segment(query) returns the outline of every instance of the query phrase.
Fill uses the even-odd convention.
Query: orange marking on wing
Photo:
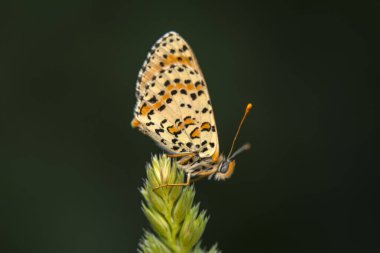
[[[161,99],[161,101],[165,101],[169,98],[171,97],[170,94],[167,93],[163,95]]]
[[[169,91],[173,90],[176,86],[172,84],[169,85],[169,87],[168,85],[166,89]]]
[[[192,125],[196,123],[193,119],[189,118],[188,118],[184,121],[185,125]]]
[[[146,105],[142,107],[141,110],[141,114],[144,116],[146,116],[149,112],[151,110],[151,106],[147,105]]]
[[[212,157],[213,162],[217,162],[219,158],[219,149],[217,146],[217,149],[214,153]]]
[[[190,91],[195,89],[195,88],[194,84],[188,84],[186,88],[188,88],[186,89]]]
[[[201,127],[201,131],[210,131],[211,127],[210,123],[206,122],[202,123]]]
[[[189,66],[193,66],[193,64],[191,63],[187,57],[173,55],[169,55],[165,61],[164,62],[164,63],[169,65],[172,64],[179,63],[184,64]],[[182,59],[181,61],[177,59],[179,58],[177,57],[181,57]]]
[[[197,91],[199,91],[203,89],[203,86],[202,85],[198,85],[196,88]]]
[[[162,102],[160,101],[158,102],[156,102],[153,107],[155,108],[153,109],[157,109],[161,107],[162,106]]]
[[[177,89],[183,89],[181,88],[185,89],[186,87],[186,85],[180,83],[176,85]]]
[[[191,135],[191,138],[195,139],[193,138],[200,138],[200,133],[199,128],[195,128],[191,133],[190,137]]]
[[[168,127],[168,131],[172,134],[180,133],[186,126],[190,125],[194,125],[196,122],[190,118],[188,118],[183,122],[179,122],[177,126],[172,126]],[[199,129],[196,129],[196,131],[193,131],[192,134],[193,138],[199,137]]]
[[[174,135],[174,134],[182,132],[181,131],[181,129],[175,126],[172,126],[167,128],[169,132],[170,133]]]
[[[141,122],[136,119],[133,119],[131,123],[131,126],[134,128],[138,127],[141,123]]]

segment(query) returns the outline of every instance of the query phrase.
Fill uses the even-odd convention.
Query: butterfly
[[[153,45],[139,73],[136,88],[137,103],[134,109],[134,116],[131,125],[150,137],[167,152],[170,157],[178,158],[179,167],[187,173],[187,182],[176,184],[167,184],[157,187],[174,186],[186,186],[196,179],[207,177],[219,180],[224,180],[232,176],[235,166],[234,157],[239,153],[250,148],[249,144],[244,145],[231,156],[234,144],[241,127],[248,113],[252,107],[252,103],[248,104],[244,115],[234,139],[230,152],[227,157],[219,153],[219,146],[217,130],[212,106],[204,77],[193,52],[188,43],[177,33],[172,31],[165,34]]]

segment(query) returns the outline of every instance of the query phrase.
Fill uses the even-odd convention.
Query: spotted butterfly
[[[173,157],[179,158],[178,164],[187,174],[187,182],[185,183],[159,186],[189,185],[191,179],[206,177],[222,180],[229,178],[233,173],[236,161],[231,159],[238,153],[249,148],[249,144],[245,145],[231,156],[231,152],[227,157],[219,154],[219,145],[216,125],[212,107],[206,83],[195,56],[187,42],[177,32],[168,32],[157,41],[150,51],[139,73],[136,88],[137,103],[134,110],[134,117],[131,123],[132,127],[137,128],[145,134],[149,136]],[[248,104],[244,117],[239,126],[239,130],[252,105]]]

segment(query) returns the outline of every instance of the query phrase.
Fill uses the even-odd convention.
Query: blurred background
[[[140,238],[149,225],[141,210],[142,197],[139,192],[151,154],[162,153],[152,140],[130,127],[135,99],[134,92],[137,75],[149,49],[160,36],[171,30],[179,32],[194,49],[207,81],[217,121],[221,150],[227,153],[247,102],[253,101],[255,106],[239,137],[238,146],[248,141],[252,143],[252,150],[239,156],[234,176],[226,182],[202,181],[196,185],[197,199],[211,216],[201,244],[209,247],[217,241],[222,252],[379,252],[379,208],[375,209],[378,198],[378,180],[375,176],[375,102],[379,58],[375,56],[378,45],[380,3],[376,0],[357,3],[326,1],[217,1],[102,1],[79,0],[75,1],[11,1],[1,4],[0,13],[1,38],[0,43],[0,139],[0,253],[49,252],[135,252]]]

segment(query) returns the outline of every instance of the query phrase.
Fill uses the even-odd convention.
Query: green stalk
[[[195,190],[193,186],[182,187],[178,186],[161,188],[156,190],[154,188],[167,183],[183,183],[185,177],[183,171],[178,169],[176,162],[172,162],[170,158],[163,156],[153,156],[151,164],[148,164],[146,168],[147,172],[147,178],[144,183],[144,187],[140,190],[145,201],[142,204],[142,208],[145,215],[150,223],[154,233],[146,231],[139,245],[139,252],[148,253],[186,253],[190,252],[195,253],[216,253],[220,252],[215,244],[209,251],[201,249],[200,244],[200,240],[209,218],[206,214],[205,210],[199,211],[199,204],[194,204]]]

